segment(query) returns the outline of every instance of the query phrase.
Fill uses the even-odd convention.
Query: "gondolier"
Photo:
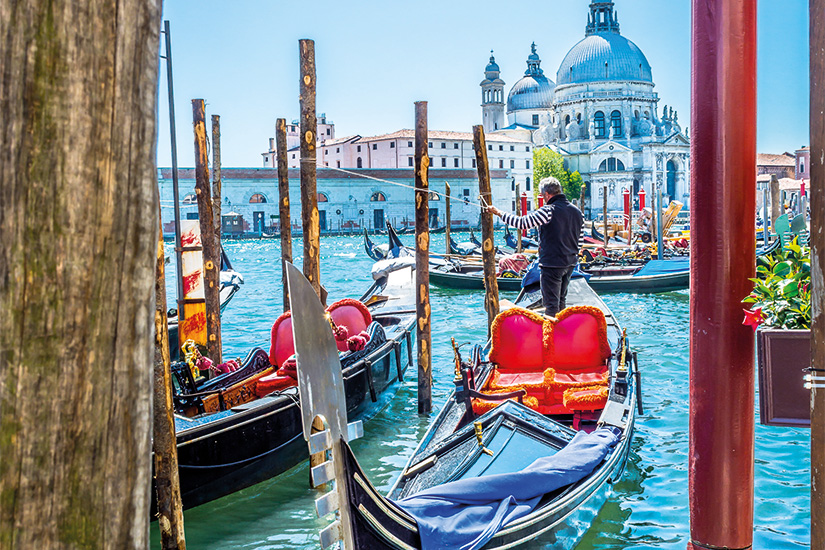
[[[493,206],[488,206],[488,211],[500,217],[505,224],[523,230],[537,227],[539,234],[539,263],[541,270],[541,281],[542,301],[547,315],[553,316],[566,307],[567,288],[573,271],[578,260],[579,246],[579,238],[583,225],[583,215],[577,207],[571,204],[563,193],[560,182],[554,177],[541,179],[540,190],[545,202],[544,206],[524,216],[517,216],[503,212]]]

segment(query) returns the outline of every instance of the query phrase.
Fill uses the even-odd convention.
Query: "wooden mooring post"
[[[277,118],[276,123],[276,138],[278,177],[279,200],[279,226],[281,249],[281,258],[283,289],[283,311],[289,310],[288,287],[286,277],[286,262],[292,262],[292,244],[289,187],[287,152],[286,123],[285,118]]]
[[[446,254],[451,254],[450,243],[451,221],[451,190],[449,182],[445,182],[445,207],[446,213],[445,240]]]
[[[603,232],[604,246],[607,250],[609,240],[608,231],[608,215],[607,217],[608,210],[608,206],[607,208],[608,201],[607,197],[608,193],[608,187],[604,185],[603,190]]]
[[[692,31],[691,191],[690,328],[689,454],[686,460],[690,514],[690,539],[687,550],[725,549],[750,549],[753,544],[754,460],[754,334],[750,327],[742,326],[742,298],[752,291],[755,268],[755,244],[753,220],[756,204],[756,113],[757,3],[750,0],[692,0]],[[736,200],[704,200],[709,196],[736,197]]]
[[[811,173],[810,188],[811,227],[810,236],[811,254],[812,298],[811,351],[812,369],[825,369],[825,272],[825,161],[825,61],[825,0],[809,0],[810,57],[810,132],[811,142],[810,169]],[[825,548],[825,486],[825,414],[825,388],[813,387],[811,391],[811,529],[810,548]],[[824,376],[821,371],[812,370],[813,375]]]
[[[203,252],[203,274],[206,303],[207,355],[216,365],[222,362],[220,318],[220,270],[221,260],[215,237],[215,230],[209,176],[204,99],[192,99],[195,154],[195,164],[196,194]]]
[[[524,214],[521,207],[521,201],[520,184],[516,183],[515,186],[515,211],[517,216],[520,216]],[[522,241],[522,235],[524,233],[520,230],[516,230],[517,238],[517,253],[522,253],[523,246]]]
[[[415,102],[415,151],[414,155],[415,173],[415,227],[416,249],[416,288],[417,338],[418,390],[418,414],[429,414],[432,409],[432,397],[431,314],[429,292],[429,194],[428,171],[429,166],[428,145],[428,126],[427,113],[428,103],[424,101]]]
[[[301,131],[300,148],[301,161],[300,166],[303,240],[304,245],[303,272],[324,304],[320,283],[320,264],[319,260],[320,246],[319,214],[317,204],[316,157],[317,124],[316,113],[316,80],[315,47],[314,40],[303,39],[299,41],[300,63],[300,127]]]
[[[212,199],[215,235],[216,246],[219,256],[218,268],[219,272],[222,264],[222,260],[221,256],[222,252],[221,240],[222,234],[222,219],[221,215],[222,193],[221,166],[220,127],[220,115],[211,115],[212,133]]]
[[[657,181],[655,185],[656,189],[655,202],[656,200],[656,218],[657,222],[656,226],[657,234],[657,259],[662,261],[665,244],[663,230],[664,232],[664,224],[662,203],[663,199],[662,194],[662,181]]]
[[[493,321],[499,312],[499,299],[494,240],[493,214],[483,208],[480,215],[482,236],[482,254],[484,273],[485,295],[485,307],[488,319],[488,337],[490,332]],[[472,128],[479,180],[480,202],[483,206],[492,205],[492,199],[489,167],[487,157],[487,149],[483,126],[478,124]]]
[[[165,256],[162,225],[161,220],[157,249],[155,292],[156,303],[155,318],[155,345],[153,387],[154,400],[153,415],[153,442],[154,470],[158,517],[158,524],[161,536],[161,546],[163,550],[185,550],[184,524],[179,477],[171,377],[165,272]]]
[[[775,225],[776,219],[784,213],[784,205],[782,199],[782,195],[779,184],[779,180],[775,174],[772,173],[769,184],[770,193],[771,227],[775,229]]]

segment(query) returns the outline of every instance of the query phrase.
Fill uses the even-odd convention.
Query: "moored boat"
[[[690,277],[689,256],[680,256],[664,260],[651,260],[642,264],[620,265],[600,265],[592,266],[585,264],[580,264],[580,268],[587,278],[590,285],[596,292],[659,293],[680,290],[689,288]]]
[[[333,493],[322,496],[316,505],[320,516],[338,510],[337,521],[321,532],[321,546],[327,548],[343,538],[345,548],[395,549],[438,548],[509,548],[541,541],[559,548],[574,548],[597,514],[612,486],[622,475],[630,448],[638,401],[638,379],[635,358],[610,311],[582,279],[571,282],[570,302],[578,304],[551,319],[516,306],[500,314],[494,323],[491,342],[473,349],[466,363],[456,351],[456,388],[385,498],[369,482],[347,442],[346,424],[335,416],[340,383],[324,375],[337,369],[323,368],[312,360],[320,348],[332,344],[296,340],[302,395],[311,395],[312,408],[305,417],[305,433],[314,452],[329,448],[333,460],[312,469],[316,485],[335,479]],[[293,269],[289,274],[293,308],[314,296],[301,289],[300,273]],[[329,429],[309,437],[308,424],[318,414],[328,420]],[[323,388],[311,385],[315,377],[324,378]]]

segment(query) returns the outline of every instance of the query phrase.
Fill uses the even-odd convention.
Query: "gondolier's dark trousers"
[[[542,302],[545,309],[545,314],[551,316],[555,317],[560,311],[566,307],[566,297],[570,279],[575,266],[568,267],[541,267],[541,276],[540,283],[542,295]]]

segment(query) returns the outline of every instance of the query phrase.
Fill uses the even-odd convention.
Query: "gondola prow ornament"
[[[337,346],[324,310],[313,288],[301,272],[290,263],[286,261],[286,269],[292,318],[293,335],[297,360],[298,383],[301,406],[304,438],[308,443],[310,454],[326,453],[326,460],[311,469],[313,485],[317,487],[332,482],[334,488],[316,500],[316,510],[320,518],[335,513],[335,521],[319,533],[321,548],[328,548],[341,541],[343,550],[354,550],[355,546],[351,528],[341,442],[356,439],[363,434],[363,427],[360,421],[347,425],[344,384]],[[325,429],[319,431],[312,427],[316,418],[321,420]]]

